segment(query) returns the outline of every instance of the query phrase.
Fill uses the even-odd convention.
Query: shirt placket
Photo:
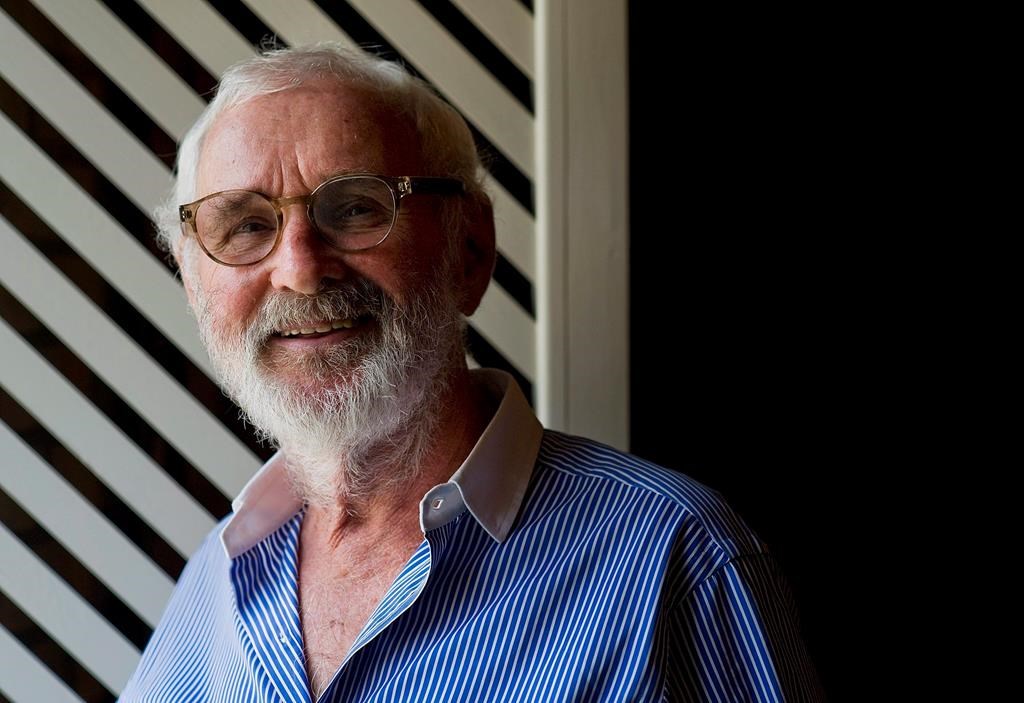
[[[427,532],[423,541],[397,577],[357,637],[350,651],[321,698],[325,701],[350,700],[346,698],[338,698],[339,689],[343,684],[346,674],[357,664],[354,660],[360,651],[368,646],[415,604],[425,589],[434,571],[443,557],[450,535],[452,524]]]
[[[289,703],[312,703],[305,670],[297,602],[297,585],[295,571],[299,517],[296,517],[275,534],[233,560],[231,566],[231,579],[235,590],[238,619],[251,645],[249,652],[254,671],[262,670],[280,699]]]

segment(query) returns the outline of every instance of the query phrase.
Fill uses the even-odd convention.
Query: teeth
[[[308,335],[316,333],[324,333],[340,329],[351,329],[355,324],[352,319],[338,319],[328,323],[324,323],[311,327],[306,327],[288,330],[283,330],[278,333],[284,337],[292,337],[302,335]]]

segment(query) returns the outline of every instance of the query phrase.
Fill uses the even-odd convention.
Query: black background
[[[857,556],[857,536],[876,517],[867,497],[884,488],[890,459],[883,449],[885,435],[895,431],[881,389],[887,351],[884,330],[878,327],[876,291],[865,250],[885,255],[866,242],[871,232],[855,195],[859,191],[857,105],[849,93],[843,61],[830,50],[828,32],[806,32],[783,17],[757,18],[726,10],[668,18],[656,4],[632,2],[629,15],[630,141],[630,257],[631,451],[685,473],[722,492],[779,558],[795,593],[809,650],[832,700],[854,699],[853,665],[873,656],[856,648],[861,591],[875,567]]]

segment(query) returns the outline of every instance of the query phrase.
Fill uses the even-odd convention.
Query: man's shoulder
[[[715,502],[722,500],[719,493],[684,474],[661,466],[592,439],[551,430],[545,430],[537,462],[549,469],[580,479],[605,483],[631,491],[646,493],[660,497],[686,511],[698,511],[710,501]]]
[[[569,480],[593,484],[596,490],[617,491],[620,495],[642,497],[642,503],[661,513],[663,518],[677,522],[681,533],[699,531],[719,547],[726,558],[766,551],[766,547],[719,492],[686,475],[591,439],[551,430],[545,430],[537,461],[540,472],[556,472]]]
[[[655,493],[682,504],[688,504],[689,495],[694,491],[715,493],[712,489],[679,472],[674,471],[592,439],[545,429],[538,460],[553,469],[570,475],[618,484],[624,486]]]

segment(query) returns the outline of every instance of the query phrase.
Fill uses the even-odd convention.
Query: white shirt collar
[[[426,493],[420,504],[420,525],[425,533],[447,523],[466,509],[494,540],[501,542],[507,537],[521,506],[539,449],[543,430],[518,386],[508,373],[492,369],[471,370],[475,379],[481,382],[489,395],[500,403],[493,417],[469,454],[447,483],[436,486]],[[232,503],[233,511],[221,534],[221,540],[229,558],[235,558],[270,535],[302,508],[302,502],[293,495],[285,470],[283,454],[276,453],[251,479]]]

